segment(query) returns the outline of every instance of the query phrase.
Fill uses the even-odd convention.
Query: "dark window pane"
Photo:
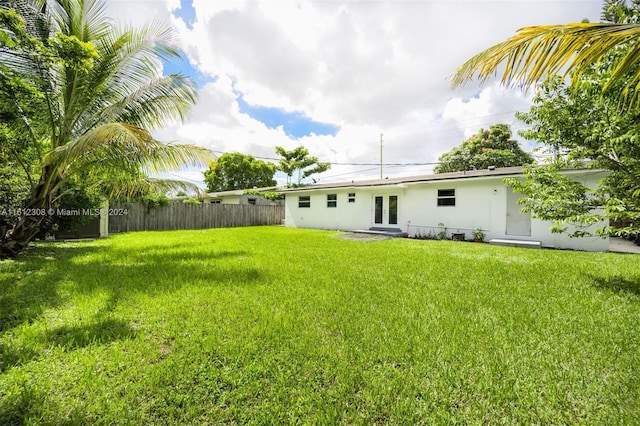
[[[398,222],[398,197],[396,196],[389,196],[389,224],[397,224]]]
[[[455,197],[455,189],[441,189],[443,190],[438,190],[438,197]]]
[[[383,212],[383,197],[381,196],[376,196],[375,199],[374,223],[379,224],[381,224],[383,219],[382,220]]]
[[[439,198],[437,201],[437,205],[440,206],[455,206],[455,198]]]
[[[310,196],[300,196],[299,199],[299,208],[310,208],[311,203],[310,202]]]
[[[455,206],[455,189],[439,189],[438,192],[437,206]]]

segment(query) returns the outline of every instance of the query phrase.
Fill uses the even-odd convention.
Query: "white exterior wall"
[[[369,194],[361,188],[352,189],[332,189],[313,191],[304,191],[293,193],[286,193],[285,200],[285,226],[292,227],[350,231],[369,228],[371,220],[371,199]],[[298,208],[299,196],[311,196],[311,208]],[[337,194],[337,208],[327,208],[327,194]],[[348,203],[348,193],[356,193],[355,203]]]
[[[413,184],[408,187],[403,206],[412,212],[410,223],[406,223],[410,236],[418,233],[423,234],[440,230],[439,224],[443,224],[451,232],[465,232],[467,240],[471,238],[471,231],[477,229],[484,229],[488,239],[492,230],[501,226],[500,220],[502,215],[496,212],[504,210],[504,198],[499,195],[505,193],[503,185],[499,181],[487,183],[486,181],[459,181],[436,181]],[[437,206],[438,189],[443,190],[455,189],[455,206]]]
[[[472,239],[472,230],[483,229],[486,241],[497,238],[532,241],[540,241],[543,247],[597,251],[608,251],[608,239],[596,237],[570,238],[564,234],[554,234],[550,232],[551,223],[530,218],[530,235],[507,235],[508,210],[511,216],[521,214],[519,205],[508,209],[509,188],[502,183],[503,176],[488,177],[458,179],[380,186],[306,190],[286,193],[285,208],[285,226],[293,227],[353,231],[375,226],[396,227],[412,236],[419,234],[425,235],[431,233],[435,235],[441,230],[440,223],[444,224],[450,237],[452,232],[464,232],[467,239]],[[374,196],[385,196],[385,202],[389,195],[398,195],[398,225],[374,224]],[[437,206],[438,189],[455,189],[456,206]],[[602,174],[583,174],[576,179],[589,186],[593,187]],[[299,196],[310,196],[311,208],[298,208]],[[337,194],[337,208],[327,208],[327,194]],[[356,193],[355,203],[347,203],[348,193]],[[592,228],[604,226],[600,224]]]

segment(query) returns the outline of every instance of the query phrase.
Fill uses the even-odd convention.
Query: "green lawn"
[[[469,243],[399,239],[379,241],[356,241],[340,238],[340,233],[268,227],[119,234],[102,241],[37,245],[18,260],[0,262],[0,424],[297,424],[638,424],[640,417],[640,258],[636,255],[519,249]]]

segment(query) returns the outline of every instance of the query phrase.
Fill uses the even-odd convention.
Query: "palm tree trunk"
[[[50,201],[51,197],[50,189],[55,188],[60,178],[54,178],[53,181],[49,178],[54,169],[50,166],[44,169],[39,182],[33,190],[30,200],[23,212],[14,226],[3,235],[0,235],[0,260],[17,256],[20,252],[26,248],[40,230],[40,225],[46,216],[51,205]]]

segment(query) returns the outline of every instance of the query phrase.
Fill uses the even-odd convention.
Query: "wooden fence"
[[[204,203],[200,205],[194,205],[179,203],[172,203],[166,206],[152,208],[148,208],[141,203],[125,203],[121,204],[112,204],[109,209],[109,233],[155,230],[168,230],[218,228],[267,225],[281,225],[284,220],[284,206]]]

